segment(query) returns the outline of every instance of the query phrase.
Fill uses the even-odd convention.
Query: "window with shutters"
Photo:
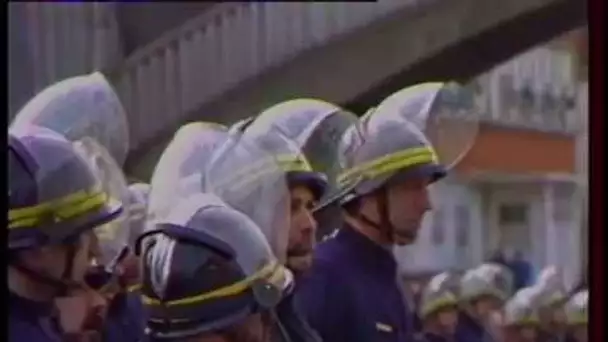
[[[520,225],[528,223],[528,212],[529,208],[527,204],[523,203],[516,203],[512,204],[504,204],[499,207],[498,220],[500,225]]]

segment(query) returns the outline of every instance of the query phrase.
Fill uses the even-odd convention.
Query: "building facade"
[[[583,186],[586,179],[581,165],[586,165],[586,143],[583,139],[586,111],[581,105],[585,96],[581,94],[578,64],[580,60],[576,50],[564,48],[567,44],[557,41],[541,46],[525,53],[479,77],[475,82],[478,92],[473,96],[482,109],[476,140],[467,156],[459,164],[450,179],[431,188],[434,209],[425,218],[419,240],[415,245],[397,249],[396,253],[405,275],[428,274],[447,269],[457,270],[471,267],[483,261],[496,251],[520,251],[537,271],[548,265],[558,265],[563,271],[565,284],[570,287],[579,279],[582,269],[586,237],[582,223],[585,215]]]

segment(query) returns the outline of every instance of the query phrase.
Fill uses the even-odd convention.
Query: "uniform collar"
[[[348,224],[346,224],[337,232],[336,239],[343,242],[354,249],[357,253],[353,253],[359,264],[367,268],[372,272],[389,276],[392,278],[396,277],[397,271],[397,264],[391,251],[377,244]]]
[[[48,302],[34,301],[20,296],[16,294],[11,291],[9,294],[9,305],[12,314],[16,312],[30,316],[50,316],[54,311],[54,302]]]
[[[461,312],[460,315],[459,320],[459,324],[462,324],[470,329],[474,330],[477,333],[485,333],[485,329],[481,324],[468,314],[464,312]]]
[[[447,342],[452,340],[450,339],[440,335],[433,332],[424,332],[424,335],[427,341],[430,342]]]

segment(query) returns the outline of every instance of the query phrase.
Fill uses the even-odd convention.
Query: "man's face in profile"
[[[316,204],[313,193],[307,186],[295,186],[290,189],[291,215],[287,256],[287,266],[295,272],[303,272],[310,268],[312,261],[312,254],[315,242],[317,226],[315,219],[313,218],[312,211]]]

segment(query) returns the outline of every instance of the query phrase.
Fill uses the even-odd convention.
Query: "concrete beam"
[[[377,86],[366,91],[346,105],[350,110],[363,111],[377,103],[381,99],[408,85],[430,80],[442,80],[449,79],[465,81],[486,71],[499,64],[507,61],[514,56],[571,30],[585,25],[587,20],[586,7],[585,3],[577,0],[562,0],[553,2],[541,8],[526,13],[512,20],[501,23],[492,28],[474,36],[468,37],[397,72],[384,80]]]
[[[116,14],[123,45],[123,50],[126,56],[128,56],[138,49],[144,47],[152,42],[163,34],[172,29],[179,26],[188,20],[211,8],[217,2],[176,2],[153,3],[131,2],[119,2],[115,4]]]
[[[521,17],[531,13],[542,13],[544,9],[576,3],[579,7],[585,3],[575,0],[506,0],[498,1],[476,0],[436,0],[416,10],[409,9],[403,10],[326,45],[301,54],[285,64],[247,82],[242,83],[213,102],[206,105],[187,116],[193,120],[231,122],[255,114],[275,103],[295,97],[317,97],[336,103],[347,104],[367,93],[363,106],[355,106],[360,112],[370,103],[375,103],[385,92],[405,86],[407,82],[398,86],[393,83],[386,87],[385,81],[396,73],[409,72],[413,82],[438,76],[449,77],[470,77],[482,71],[536,43],[543,42],[542,37],[523,46],[510,41],[525,40],[530,32],[521,33],[508,24],[515,25]],[[168,127],[164,133],[134,150],[127,163],[127,167],[137,176],[147,178],[157,158],[172,134],[183,122],[177,123],[172,127]],[[494,36],[483,34],[497,29],[510,39],[506,41],[487,43],[485,48],[479,49],[475,37],[493,41]],[[547,36],[556,35],[562,32],[545,22],[544,16],[538,16],[534,30],[545,31]],[[437,57],[464,43],[464,49],[456,49],[462,57],[449,59]],[[427,61],[441,58],[442,70],[433,70]],[[386,89],[370,96],[369,89]],[[454,75],[455,70],[464,71],[459,75]],[[485,69],[475,68],[477,64]]]

